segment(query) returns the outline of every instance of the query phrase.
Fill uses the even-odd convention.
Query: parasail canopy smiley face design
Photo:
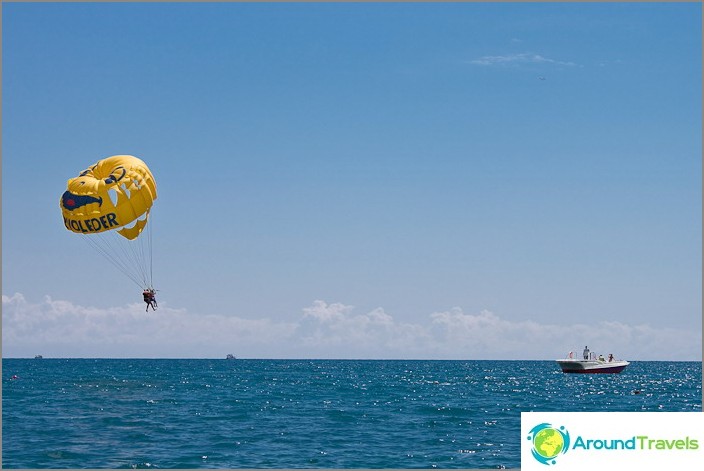
[[[137,157],[126,155],[116,155],[99,161],[76,177],[68,180],[67,189],[62,196],[60,203],[65,227],[72,232],[85,234],[100,233],[114,230],[122,236],[131,240],[139,236],[147,223],[149,212],[157,196],[155,179],[145,163]]]

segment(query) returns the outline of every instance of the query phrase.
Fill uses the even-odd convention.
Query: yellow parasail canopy
[[[76,177],[68,180],[67,189],[62,196],[60,203],[65,227],[70,231],[87,234],[104,232],[114,230],[122,236],[131,240],[136,238],[146,226],[150,210],[157,197],[156,184],[153,175],[145,163],[137,157],[126,155],[116,155],[99,161]]]

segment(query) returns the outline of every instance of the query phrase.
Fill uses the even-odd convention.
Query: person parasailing
[[[150,306],[151,307],[154,312],[158,306],[156,301],[155,294],[155,290],[152,288],[147,288],[143,290],[143,297],[144,301],[147,305],[145,311],[148,312]]]
[[[154,288],[150,288],[149,291],[150,291],[151,299],[153,306],[153,307],[155,310],[158,306],[156,299],[156,291]]]

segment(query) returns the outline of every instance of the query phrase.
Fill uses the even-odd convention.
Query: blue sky
[[[2,238],[3,356],[223,357],[229,351],[243,357],[551,359],[584,345],[630,359],[701,360],[702,126],[701,3],[510,3],[261,4],[257,3],[175,4],[3,3]],[[58,202],[68,180],[101,158],[130,153],[148,162],[160,191],[153,212],[155,286],[160,289],[160,310],[146,315],[137,287],[63,226]]]

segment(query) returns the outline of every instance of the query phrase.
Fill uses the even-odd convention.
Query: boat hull
[[[629,362],[620,360],[616,361],[607,362],[591,360],[562,359],[564,360],[556,360],[563,372],[564,373],[587,374],[612,374],[621,373],[629,364]]]

